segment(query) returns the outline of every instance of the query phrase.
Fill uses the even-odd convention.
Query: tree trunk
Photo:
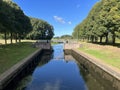
[[[105,43],[107,44],[108,42],[108,34],[107,32],[106,37]]]
[[[98,37],[95,37],[95,42],[98,42]]]
[[[91,36],[91,41],[93,44],[94,40],[94,36]]]
[[[116,38],[115,32],[112,32],[112,44],[115,44]]]
[[[87,39],[88,43],[90,39],[88,35]]]
[[[12,43],[13,36],[12,32],[10,33],[11,35],[10,39],[11,41],[11,45],[13,42]]]
[[[83,41],[84,43],[84,39],[83,37]]]
[[[19,42],[21,42],[21,35],[19,33],[18,37],[19,35]]]
[[[17,32],[15,35],[15,41],[17,44]]]
[[[102,43],[102,38],[104,37],[100,36],[100,43]]]
[[[7,35],[5,31],[4,35],[5,41],[5,46],[7,43]]]

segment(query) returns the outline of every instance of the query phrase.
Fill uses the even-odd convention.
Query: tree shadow
[[[116,44],[102,42],[103,43],[97,42],[87,42],[90,43],[102,45],[107,45],[116,47],[120,48],[120,43],[114,43]]]

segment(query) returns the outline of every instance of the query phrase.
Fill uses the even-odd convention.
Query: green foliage
[[[71,39],[74,38],[70,35],[63,35],[59,38],[64,39]]]
[[[90,12],[88,16],[83,22],[76,26],[73,33],[73,37],[76,38],[83,38],[83,39],[85,38],[89,40],[89,38],[92,42],[97,41],[98,38],[100,38],[100,42],[102,42],[102,38],[105,37],[106,37],[106,43],[108,43],[108,35],[111,34],[112,41],[113,45],[115,42],[115,38],[119,36],[120,30],[120,1],[118,0],[101,0],[100,2],[96,3]]]
[[[32,30],[32,28],[29,18],[26,16],[18,5],[14,3],[10,0],[2,0],[0,3],[0,33],[4,33],[6,35],[4,36],[6,41],[7,34],[10,34],[11,42],[12,44],[12,38],[18,39],[17,38],[21,39],[21,35],[23,37],[25,37],[26,34]]]
[[[33,39],[31,40],[38,39],[51,39],[54,35],[54,31],[52,30],[54,30],[53,26],[49,24],[45,21],[35,18],[30,18],[30,19],[33,29],[27,36],[28,39]]]
[[[16,39],[16,43],[18,38],[19,40],[19,41],[24,38],[26,37],[30,39],[51,39],[54,35],[54,31],[52,30],[54,30],[53,26],[49,24],[45,21],[34,18],[30,18],[24,14],[20,7],[15,3],[11,1],[13,0],[0,0],[0,33],[3,34],[4,34],[5,43],[7,43],[7,39],[10,38],[11,40],[11,44],[13,38]]]
[[[69,35],[65,34],[67,35],[57,36],[52,39],[73,39],[72,35]]]
[[[54,37],[52,38],[54,39],[60,39],[60,37],[58,36]]]

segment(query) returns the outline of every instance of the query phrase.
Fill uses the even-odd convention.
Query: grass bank
[[[11,67],[15,64],[19,62],[21,60],[26,57],[33,52],[37,50],[37,48],[33,48],[32,45],[32,43],[30,42],[23,42],[21,43],[14,44],[10,45],[12,44],[7,45],[2,48],[0,46],[0,75],[2,73]]]
[[[55,45],[60,43],[54,42],[52,42],[51,45]]]
[[[120,48],[115,47],[106,45],[101,45],[93,44],[89,44],[85,43],[87,44],[82,44],[82,47],[78,49],[80,50],[97,58],[108,64],[113,66],[119,69],[120,69],[120,56],[119,51],[120,53]]]
[[[21,42],[36,42],[36,40],[21,40]],[[4,39],[0,39],[0,43],[3,44],[5,44],[5,40]],[[10,41],[12,40],[8,39],[7,41],[7,45],[8,44],[12,43]],[[14,39],[13,38],[13,43],[16,43]]]

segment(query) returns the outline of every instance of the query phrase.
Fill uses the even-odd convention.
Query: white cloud
[[[60,23],[65,24],[66,23],[62,17],[54,16],[53,16],[56,21]]]
[[[69,20],[68,24],[72,24],[71,20],[70,22]]]
[[[57,16],[53,16],[53,18],[54,18],[56,22],[58,22],[62,24],[66,24],[64,23],[71,25],[73,23],[70,21],[66,21],[61,17]]]

